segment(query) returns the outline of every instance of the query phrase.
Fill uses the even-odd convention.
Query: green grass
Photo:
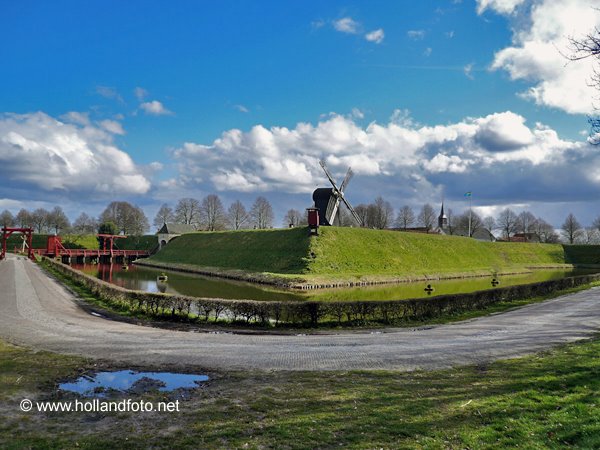
[[[214,232],[200,232],[183,235],[172,241],[149,260],[164,263],[175,263],[217,268],[238,269],[253,272],[267,272],[287,274],[297,274],[306,272],[308,255],[309,237],[305,228],[295,228],[297,229]]]
[[[150,262],[191,267],[264,272],[286,275],[300,275],[313,282],[329,280],[356,280],[365,277],[370,280],[475,273],[488,274],[492,271],[522,271],[528,266],[547,267],[583,263],[587,264],[600,258],[599,246],[565,246],[557,244],[535,244],[482,242],[462,237],[420,234],[381,230],[331,227],[321,227],[319,237],[308,238],[306,228],[284,230],[196,233],[183,235],[170,243],[162,250],[151,258]]]
[[[589,341],[565,346],[534,356],[442,371],[402,373],[392,371],[270,372],[247,372],[209,373],[212,382],[181,403],[180,413],[103,413],[22,413],[18,408],[20,399],[55,400],[59,398],[54,387],[57,381],[94,367],[92,361],[18,348],[0,342],[0,445],[4,448],[280,448],[429,448],[433,449],[464,448],[490,449],[501,448],[600,448],[600,339]],[[147,401],[166,400],[166,394],[150,393],[140,397]]]

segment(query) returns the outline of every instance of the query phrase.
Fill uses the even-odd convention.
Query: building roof
[[[192,225],[176,223],[165,223],[157,232],[156,234],[182,234],[191,233],[197,230]]]
[[[488,229],[484,228],[477,228],[471,237],[474,239],[484,241],[494,241],[496,240],[492,233]],[[456,228],[452,231],[454,235],[468,237],[468,230],[460,228]]]

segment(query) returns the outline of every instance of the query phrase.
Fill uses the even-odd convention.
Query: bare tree
[[[536,227],[536,223],[538,219],[529,211],[523,211],[517,216],[516,229],[516,233],[533,233]]]
[[[225,229],[225,211],[222,203],[219,197],[214,194],[210,194],[203,199],[200,209],[200,224],[202,228],[208,231],[213,231]]]
[[[284,217],[283,222],[284,226],[290,226],[295,227],[299,226],[302,222],[304,216],[298,210],[294,209],[289,209]]]
[[[362,224],[363,227],[368,227],[368,215],[369,217],[368,205],[364,204],[359,204],[354,208],[359,217],[360,217]]]
[[[400,228],[405,230],[414,224],[415,220],[415,215],[412,209],[407,205],[406,205],[399,209],[398,215],[396,219],[396,225]]]
[[[249,220],[249,216],[243,204],[238,200],[234,201],[228,209],[227,214],[227,222],[230,228],[234,230],[238,230],[243,228],[245,224],[247,224]]]
[[[502,234],[505,239],[509,240],[516,231],[517,227],[517,216],[511,209],[507,208],[500,212],[496,220],[497,227],[502,231]]]
[[[435,226],[436,218],[436,214],[433,208],[430,204],[425,204],[422,208],[418,216],[418,222],[428,233]]]
[[[68,218],[60,206],[56,206],[53,210],[49,212],[47,218],[48,226],[57,236],[62,231],[64,232],[70,228],[70,222]]]
[[[488,216],[483,219],[483,225],[490,235],[490,240],[493,240],[493,231],[496,227],[496,223],[495,219],[491,216]]]
[[[600,64],[600,29],[596,28],[594,31],[589,33],[581,39],[570,38],[571,47],[572,53],[566,57],[572,61],[577,61],[588,58],[594,58]],[[594,144],[600,144],[600,116],[591,116],[587,118],[590,125],[590,141]],[[600,71],[595,70],[589,83],[600,91]]]
[[[392,225],[394,218],[394,213],[393,208],[389,202],[384,200],[381,196],[378,196],[372,205],[371,210],[371,220],[372,227],[379,229],[383,229],[387,228]]]
[[[165,203],[164,202],[159,209],[153,221],[153,225],[157,228],[161,228],[165,224],[174,221],[175,216],[172,208]]]
[[[569,212],[569,214],[562,225],[561,228],[563,236],[567,239],[570,244],[575,243],[581,236],[583,232],[581,225],[573,214]]]
[[[460,234],[470,237],[473,237],[475,233],[484,227],[483,220],[476,212],[467,210],[462,214],[456,218],[456,227]],[[468,225],[470,220],[470,226]]]
[[[456,233],[457,223],[457,219],[458,219],[454,214],[453,210],[451,208],[447,208],[446,214],[447,222],[445,231],[450,235],[454,235]]]
[[[593,227],[588,227],[584,229],[583,230],[582,235],[582,239],[583,243],[588,244],[592,244],[596,245],[600,243],[600,232],[597,228]]]
[[[37,232],[37,233],[41,233],[46,230],[48,223],[48,217],[49,213],[46,209],[42,208],[38,208],[31,213],[31,222]]]
[[[104,223],[113,222],[117,227],[118,231],[124,234],[140,235],[149,229],[149,223],[147,218],[143,211],[139,207],[124,201],[113,201],[105,209],[100,216],[99,222]]]
[[[0,215],[0,227],[10,227],[14,226],[15,222],[15,219],[13,215],[10,211],[6,210],[4,210]]]
[[[73,231],[78,234],[91,234],[96,233],[98,228],[98,224],[97,220],[91,217],[83,211],[73,223]]]
[[[189,225],[197,226],[199,222],[200,208],[201,206],[199,201],[195,199],[191,198],[184,198],[179,200],[175,208],[175,218],[176,222]]]
[[[254,227],[258,229],[262,229],[271,228],[273,224],[274,217],[273,210],[271,205],[265,197],[259,196],[254,203],[251,209],[250,214],[251,215]]]
[[[30,212],[25,209],[21,209],[17,214],[15,217],[15,223],[21,227],[28,227],[33,226],[32,215]]]
[[[535,232],[539,239],[543,243],[555,243],[559,242],[559,237],[555,230],[553,226],[541,218],[537,218]]]

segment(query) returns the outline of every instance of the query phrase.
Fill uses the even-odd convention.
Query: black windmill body
[[[346,175],[339,188],[337,186],[324,161],[319,162],[329,180],[333,188],[317,188],[313,193],[313,199],[315,206],[319,211],[319,221],[320,225],[333,225],[339,210],[341,201],[345,204],[359,226],[362,226],[362,221],[360,217],[351,205],[346,199],[344,195],[344,191],[353,175],[351,168],[349,168]]]

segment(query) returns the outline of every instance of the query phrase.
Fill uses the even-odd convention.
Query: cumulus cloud
[[[4,190],[27,192],[27,197],[34,200],[36,194],[44,197],[44,192],[60,192],[68,197],[79,198],[94,195],[98,196],[144,194],[150,190],[150,182],[127,154],[115,146],[112,136],[123,131],[119,123],[111,121],[102,121],[98,127],[82,120],[70,123],[58,120],[42,112],[27,114],[0,114],[0,180],[7,180],[3,185]]]
[[[124,135],[125,133],[121,123],[116,121],[110,120],[104,120],[98,123],[103,128],[110,133],[120,135]]]
[[[358,34],[360,26],[359,22],[355,21],[350,17],[345,17],[340,19],[333,21],[333,25],[334,29],[340,32],[344,33],[353,34]]]
[[[383,28],[379,28],[366,34],[365,37],[366,40],[374,43],[379,44],[383,41],[385,36]]]
[[[240,112],[244,113],[248,113],[249,111],[249,109],[245,106],[241,104],[238,104],[234,105],[234,108]]]
[[[591,144],[562,140],[555,131],[541,124],[527,126],[525,118],[510,111],[471,118],[452,124],[425,126],[413,123],[408,112],[397,110],[387,124],[372,122],[364,127],[357,124],[353,116],[329,115],[316,124],[298,123],[294,128],[254,126],[249,132],[231,128],[210,144],[187,143],[173,152],[178,164],[181,182],[190,187],[245,192],[308,193],[325,182],[318,161],[324,158],[335,175],[342,177],[347,167],[351,165],[357,176],[354,185],[354,197],[375,192],[394,198],[422,198],[429,201],[445,186],[447,194],[459,197],[467,190],[477,190],[479,199],[485,198],[492,204],[502,201],[510,202],[592,197],[600,193],[600,164],[600,158]]]
[[[154,101],[145,102],[140,104],[140,107],[146,114],[159,116],[160,115],[172,115],[173,113],[169,110],[159,101],[153,100]]]
[[[579,38],[600,26],[600,12],[592,8],[592,4],[587,0],[565,0],[558,2],[554,0],[542,0],[535,2],[529,0],[515,1],[517,0],[493,1],[479,0],[477,10],[491,9],[502,14],[512,14],[521,3],[531,5],[513,18],[513,42],[511,46],[503,49],[496,53],[491,68],[495,70],[505,70],[513,80],[524,80],[531,83],[531,87],[519,95],[538,104],[563,110],[569,113],[591,113],[593,109],[593,100],[596,92],[589,84],[594,72],[594,62],[590,59],[569,63],[563,55],[570,53],[568,37]]]
[[[136,87],[134,90],[134,94],[139,101],[143,101],[148,95],[148,91],[145,89],[141,87]]]
[[[512,14],[516,8],[525,2],[527,0],[477,0],[477,10],[478,14],[482,14],[486,10],[493,10],[501,14]]]
[[[407,35],[410,39],[415,40],[423,40],[426,34],[425,30],[410,30],[407,33]]]
[[[99,86],[96,87],[96,93],[105,98],[115,100],[121,103],[125,102],[124,101],[123,99],[116,89],[113,87],[99,85]]]

